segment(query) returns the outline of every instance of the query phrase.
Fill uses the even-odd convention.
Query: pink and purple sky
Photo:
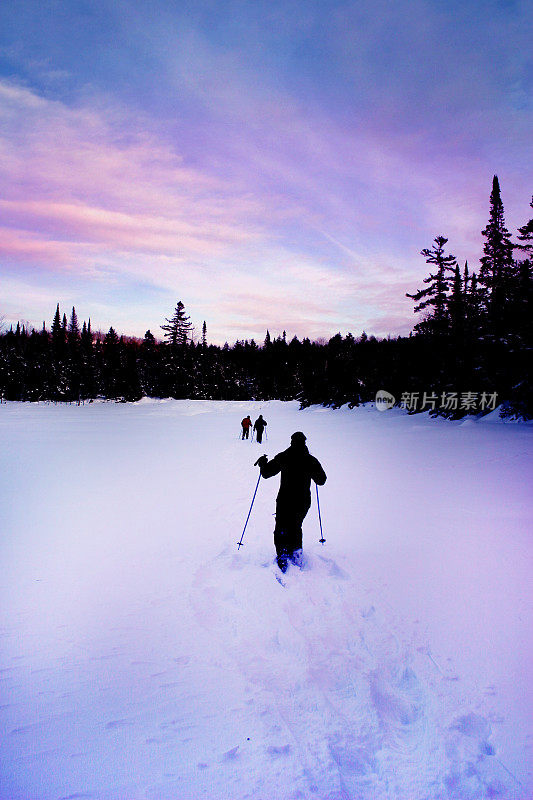
[[[448,236],[450,251],[477,270],[493,173],[499,176],[508,227],[512,233],[529,218],[533,181],[530,150],[533,139],[531,44],[533,39],[531,3],[519,0],[352,0],[348,2],[317,0],[193,0],[67,0],[11,0],[0,5],[0,157],[2,180],[0,231],[0,313],[5,325],[22,319],[37,327],[50,325],[57,301],[68,315],[72,306],[96,328],[141,336],[149,328],[160,337],[160,326],[181,298],[198,331],[206,319],[209,340],[217,343],[272,334],[324,337],[337,333],[406,334],[415,321],[407,292],[419,287],[427,269],[420,252],[438,235]]]

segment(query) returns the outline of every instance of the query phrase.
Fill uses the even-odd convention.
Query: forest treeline
[[[0,335],[0,399],[11,400],[83,402],[97,398],[132,401],[142,397],[239,400],[298,399],[301,404],[354,405],[374,400],[378,390],[384,390],[411,412],[428,410],[454,417],[487,411],[502,404],[506,413],[533,418],[533,398],[530,377],[532,331],[531,302],[533,283],[533,218],[520,227],[514,243],[505,223],[498,178],[493,176],[489,218],[484,234],[484,249],[478,272],[470,272],[468,264],[460,265],[455,255],[446,251],[448,239],[437,235],[431,247],[421,250],[430,270],[421,287],[407,296],[413,299],[415,312],[423,315],[409,336],[380,339],[362,333],[358,336],[337,334],[327,342],[271,337],[267,330],[264,342],[242,341],[220,347],[208,343],[205,321],[200,339],[194,339],[183,302],[179,301],[172,317],[164,321],[162,342],[148,330],[142,340],[118,335],[112,327],[105,335],[91,331],[90,319],[80,325],[74,307],[67,318],[58,305],[51,326],[36,330],[19,324]]]

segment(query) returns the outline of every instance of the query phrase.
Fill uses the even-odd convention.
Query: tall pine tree
[[[68,339],[70,344],[75,343],[79,340],[80,334],[80,330],[77,315],[74,307],[72,307],[72,311],[68,325]]]
[[[186,346],[192,327],[190,319],[185,313],[185,307],[181,300],[177,304],[173,315],[170,319],[166,318],[166,325],[162,325],[161,328],[165,333],[164,334],[167,343],[173,347]]]
[[[59,303],[58,302],[51,328],[52,338],[53,343],[57,345],[63,341],[63,331],[61,323],[61,319],[59,307]]]
[[[513,279],[513,245],[510,238],[510,234],[505,225],[504,210],[500,192],[498,177],[494,174],[492,190],[490,197],[490,214],[488,223],[482,233],[485,238],[484,251],[484,256],[480,259],[481,265],[478,278],[478,282],[483,302],[484,310],[487,315],[488,332],[489,336],[498,338],[502,335],[505,322],[508,302]]]

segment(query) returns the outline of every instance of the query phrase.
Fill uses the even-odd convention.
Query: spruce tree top
[[[494,174],[490,202],[490,214],[488,223],[482,234],[486,239],[484,246],[484,255],[481,259],[480,282],[490,291],[503,275],[502,274],[513,262],[513,246],[510,239],[510,234],[505,226],[504,209],[501,197],[498,177]]]

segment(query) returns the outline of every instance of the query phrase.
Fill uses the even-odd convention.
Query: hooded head
[[[303,432],[298,431],[292,434],[291,439],[291,446],[296,447],[300,447],[305,446],[306,438]]]

